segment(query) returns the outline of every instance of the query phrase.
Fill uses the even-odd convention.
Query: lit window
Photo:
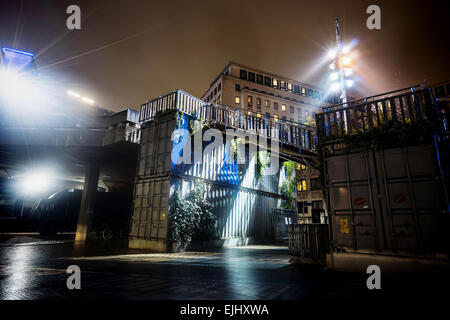
[[[247,101],[248,99],[248,104],[252,104],[252,96],[248,96]]]
[[[258,118],[261,118],[261,114],[259,112],[257,115]]]
[[[281,109],[283,110],[281,111],[286,111],[286,105],[283,104]]]
[[[292,84],[290,83],[288,83],[287,88],[288,86],[288,91],[292,92]]]
[[[237,96],[235,98],[235,103],[240,104],[240,98],[241,97]]]
[[[274,115],[275,122],[276,120],[278,123],[278,115]]]
[[[284,81],[280,81],[280,88],[283,90],[285,90],[285,82]]]
[[[302,95],[305,96],[306,96],[306,88],[302,87]]]
[[[278,87],[278,80],[277,79],[273,79],[273,85],[274,87]]]
[[[259,98],[257,98],[256,101],[257,106],[261,106],[261,99]]]
[[[302,191],[307,191],[307,187],[306,180],[304,179],[300,179],[302,180],[298,180],[297,185],[297,190],[301,192]]]
[[[219,103],[219,105],[222,101],[222,97],[220,94],[217,99],[217,103]]]
[[[306,166],[302,164],[296,164],[296,169],[299,170],[306,170]]]
[[[270,106],[270,101],[266,100],[265,103],[265,105],[268,109]]]

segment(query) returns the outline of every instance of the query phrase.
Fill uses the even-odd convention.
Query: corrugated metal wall
[[[223,239],[252,237],[257,238],[270,238],[272,234],[272,226],[271,217],[272,209],[279,207],[282,199],[279,193],[279,184],[280,174],[258,178],[255,171],[256,153],[252,153],[247,144],[245,154],[247,160],[245,164],[224,164],[225,155],[229,148],[223,146],[215,150],[212,154],[204,155],[202,163],[176,165],[172,163],[172,151],[174,143],[180,143],[177,139],[173,142],[171,138],[176,124],[174,113],[169,112],[156,116],[155,120],[145,124],[142,130],[141,146],[136,181],[135,200],[131,230],[131,239],[144,239],[158,241],[165,241],[167,230],[168,201],[170,196],[176,188],[181,188],[185,194],[192,188],[192,184],[197,178],[205,181],[209,187],[207,197],[214,206],[214,212],[217,218],[219,234]],[[224,135],[223,142],[227,141]],[[192,136],[192,147],[194,138]]]
[[[443,202],[442,192],[432,145],[419,145],[417,146],[391,148],[383,150],[354,150],[331,156],[325,158],[326,175],[333,229],[333,238],[336,247],[344,247],[352,250],[371,249],[417,252],[433,252],[447,247],[449,222],[442,210],[445,206]]]

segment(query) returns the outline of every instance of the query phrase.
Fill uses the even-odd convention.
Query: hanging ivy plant
[[[191,119],[189,122],[189,130],[191,135],[194,135],[198,132],[202,132],[203,129],[208,126],[206,121],[199,119]]]
[[[264,171],[270,164],[270,152],[266,151],[260,151],[258,152],[257,153],[256,172],[256,173],[259,180],[262,181],[262,180],[264,176]]]
[[[213,205],[205,199],[206,187],[203,181],[199,180],[194,183],[194,187],[186,197],[183,197],[180,191],[174,192],[169,201],[170,209],[169,213],[170,219],[170,226],[169,239],[173,242],[188,242],[192,240],[205,241],[217,238],[216,225],[216,218],[212,211]]]
[[[230,152],[233,158],[234,159],[238,159],[242,156],[239,152],[239,145],[244,144],[245,144],[245,140],[241,138],[237,138],[237,137],[230,141]]]
[[[280,189],[282,195],[289,199],[283,201],[281,205],[283,209],[292,210],[296,210],[296,198],[294,193],[295,191],[295,185],[297,182],[297,178],[295,172],[295,164],[291,161],[285,161],[282,165],[285,175],[285,179],[281,185],[281,191]]]

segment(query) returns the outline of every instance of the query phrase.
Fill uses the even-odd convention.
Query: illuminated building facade
[[[221,104],[230,108],[263,118],[272,117],[279,121],[294,122],[306,124],[314,124],[316,113],[321,111],[321,107],[328,105],[339,103],[338,97],[329,94],[323,89],[278,75],[233,62],[230,62],[211,83],[209,88],[201,98],[205,102]],[[301,222],[312,222],[312,209],[322,209],[326,207],[319,179],[319,172],[304,166],[297,166],[297,177],[299,182],[297,186],[298,195],[297,196],[299,217]]]

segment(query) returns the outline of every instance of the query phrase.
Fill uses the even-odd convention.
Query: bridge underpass
[[[83,189],[84,195],[80,217],[87,216],[91,218],[91,207],[83,207],[85,203],[92,203],[93,198],[87,197],[87,185],[91,190],[90,196],[96,195],[97,189],[126,194],[132,194],[138,149],[139,133],[135,118],[136,112],[132,110],[125,110],[117,114],[102,118],[97,128],[63,127],[59,128],[39,127],[13,127],[3,126],[0,130],[0,168],[2,173],[3,197],[7,199],[2,207],[2,216],[17,217],[23,214],[24,207],[29,211],[32,205],[40,198],[46,198],[54,193],[70,189]],[[29,194],[25,192],[23,184],[33,175],[37,175],[41,179],[48,179],[48,186]],[[21,208],[13,203],[18,201],[25,201]],[[32,181],[38,186],[43,185],[43,181]],[[18,214],[17,210],[23,211]]]

